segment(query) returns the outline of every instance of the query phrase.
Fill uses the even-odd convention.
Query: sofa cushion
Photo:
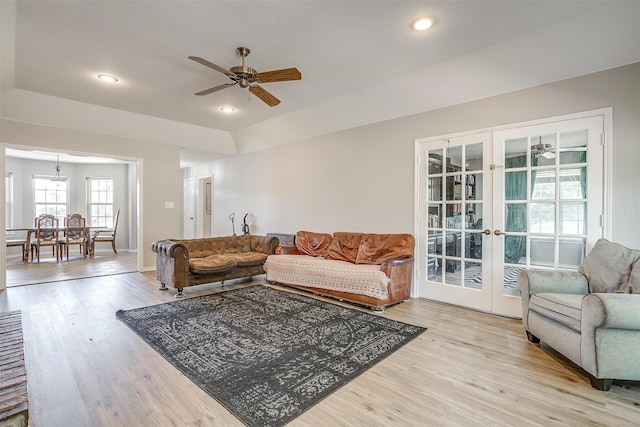
[[[228,255],[218,254],[200,258],[190,258],[189,263],[189,269],[192,274],[206,274],[223,272],[232,269],[236,267],[236,261]]]
[[[587,277],[589,284],[589,292],[594,293],[619,292],[628,292],[629,280],[632,267],[636,261],[640,258],[640,251],[629,249],[623,246],[609,241],[605,239],[599,239],[592,250],[579,267],[579,271]]]
[[[298,231],[296,235],[296,246],[301,253],[312,256],[324,256],[329,246],[332,239],[332,235],[327,233],[320,233],[305,231]]]
[[[409,234],[365,234],[363,237],[357,253],[356,264],[380,264],[384,259],[391,258],[396,258],[404,256],[412,256],[414,251],[414,237]]]
[[[552,293],[538,293],[531,296],[529,304],[529,309],[566,326],[578,332],[581,330],[581,308],[584,295]]]
[[[242,253],[225,254],[229,257],[235,261],[238,267],[247,267],[261,265],[265,262],[267,258],[267,254],[263,253],[255,252],[246,252]]]
[[[335,232],[324,257],[325,259],[329,259],[345,261],[353,263],[356,263],[357,253],[364,234],[362,233]]]

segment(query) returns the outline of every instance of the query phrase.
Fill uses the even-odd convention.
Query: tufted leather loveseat
[[[268,256],[274,253],[279,241],[277,237],[271,237],[248,235],[235,236],[215,237],[177,240],[170,239],[153,242],[151,248],[156,254],[156,277],[161,283],[160,290],[166,290],[168,286],[177,290],[176,297],[182,297],[184,287],[254,276],[264,274],[263,266]]]

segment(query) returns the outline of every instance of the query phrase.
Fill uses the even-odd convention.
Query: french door
[[[602,219],[603,197],[603,116],[591,117],[434,140],[418,141],[418,265],[417,270],[418,296],[503,315],[521,317],[521,306],[516,281],[517,272],[523,268],[576,269],[582,261],[587,251],[603,233]]]

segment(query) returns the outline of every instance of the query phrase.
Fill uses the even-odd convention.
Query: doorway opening
[[[90,153],[59,151],[43,148],[15,146],[5,146],[3,164],[5,178],[4,209],[5,227],[3,233],[5,241],[14,239],[26,240],[29,228],[33,228],[36,211],[36,199],[41,204],[43,196],[47,204],[50,196],[37,194],[33,186],[35,180],[61,172],[65,179],[60,181],[61,190],[56,197],[60,198],[58,205],[64,208],[60,215],[79,213],[88,220],[91,196],[87,184],[92,179],[109,177],[110,187],[105,193],[110,199],[105,201],[114,211],[120,209],[116,236],[117,255],[109,245],[96,245],[94,257],[84,257],[79,247],[69,251],[69,260],[58,261],[49,248],[44,249],[39,263],[30,261],[30,242],[25,242],[27,262],[23,261],[23,248],[3,245],[4,251],[1,261],[1,271],[4,288],[56,281],[77,279],[141,271],[141,259],[138,251],[140,231],[139,217],[141,192],[139,185],[141,166],[139,159],[134,159],[96,156]]]

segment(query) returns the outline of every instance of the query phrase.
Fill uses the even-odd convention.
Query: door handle
[[[485,229],[482,233],[485,235],[490,235],[491,233],[492,232],[488,229]]]
[[[499,230],[495,230],[494,233],[497,237],[498,236],[505,234],[506,233],[504,233]]]

